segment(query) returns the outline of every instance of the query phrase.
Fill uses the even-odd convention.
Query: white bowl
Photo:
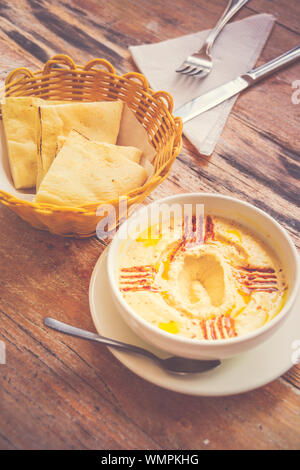
[[[288,316],[294,304],[300,283],[298,253],[293,243],[285,230],[271,217],[261,210],[250,204],[228,196],[205,193],[188,193],[165,198],[139,210],[123,223],[110,245],[108,253],[108,277],[113,299],[117,309],[125,321],[134,331],[138,335],[149,343],[173,355],[196,359],[213,358],[224,359],[248,350],[258,345],[269,338],[280,326]],[[204,211],[208,214],[223,216],[236,221],[251,229],[275,251],[282,265],[288,285],[288,298],[283,308],[277,316],[267,324],[251,333],[241,336],[228,339],[206,340],[189,339],[166,332],[152,325],[139,316],[126,302],[118,287],[118,279],[119,257],[128,229],[139,220],[142,226],[154,205],[160,208],[161,204],[194,204],[204,204]]]

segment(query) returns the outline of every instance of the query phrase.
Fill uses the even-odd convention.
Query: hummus
[[[194,216],[184,223],[179,218],[170,223],[150,227],[132,240],[127,240],[120,255],[119,278],[119,288],[130,307],[140,316],[153,325],[170,333],[189,338],[202,339],[224,339],[249,333],[261,327],[275,317],[283,307],[286,296],[287,288],[281,266],[275,254],[249,229],[231,220],[216,216],[207,215],[204,220],[196,221]]]

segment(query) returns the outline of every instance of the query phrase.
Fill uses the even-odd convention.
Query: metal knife
[[[258,81],[288,65],[300,58],[300,44],[294,48],[267,63],[240,76],[235,79],[224,84],[190,101],[174,111],[174,115],[182,118],[183,124],[228,99],[245,89],[257,83]]]

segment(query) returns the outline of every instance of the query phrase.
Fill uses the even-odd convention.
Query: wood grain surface
[[[95,238],[84,240],[66,239],[33,229],[2,205],[0,209],[0,337],[7,345],[7,364],[0,367],[0,449],[298,449],[300,445],[300,365],[295,366],[282,377],[261,389],[237,396],[218,398],[191,397],[163,390],[142,380],[127,370],[104,348],[47,330],[41,322],[46,314],[86,329],[95,330],[89,313],[88,290],[91,272],[105,245]],[[209,158],[202,158],[186,140],[169,178],[148,198],[148,202],[170,194],[193,191],[218,192],[239,197],[263,209],[284,225],[299,248],[300,105],[292,104],[292,82],[300,79],[300,64],[296,64],[243,93],[237,100],[213,155]],[[42,0],[1,0],[0,5],[0,80],[4,79],[8,72],[19,66],[37,68],[55,53],[67,53],[78,63],[84,63],[95,57],[103,57],[111,61],[120,73],[136,70],[128,51],[128,46],[154,42],[213,27],[226,5],[225,0],[135,0],[77,0],[50,1]],[[298,0],[252,0],[235,18],[241,18],[260,12],[275,14],[276,24],[258,62],[263,63],[298,44],[300,36],[300,4]]]

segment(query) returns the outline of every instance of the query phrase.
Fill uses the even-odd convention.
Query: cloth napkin
[[[162,89],[169,92],[173,96],[174,102],[175,116],[177,108],[194,98],[250,70],[255,64],[272,29],[275,19],[271,14],[259,14],[228,24],[220,34],[212,48],[213,68],[210,74],[205,79],[199,79],[176,73],[175,70],[189,54],[200,48],[208,34],[208,30],[153,44],[128,47],[138,68],[147,78],[152,88],[157,91]],[[198,150],[202,155],[211,155],[224,127],[225,123],[237,97],[237,95],[188,122],[184,126],[184,134]]]

